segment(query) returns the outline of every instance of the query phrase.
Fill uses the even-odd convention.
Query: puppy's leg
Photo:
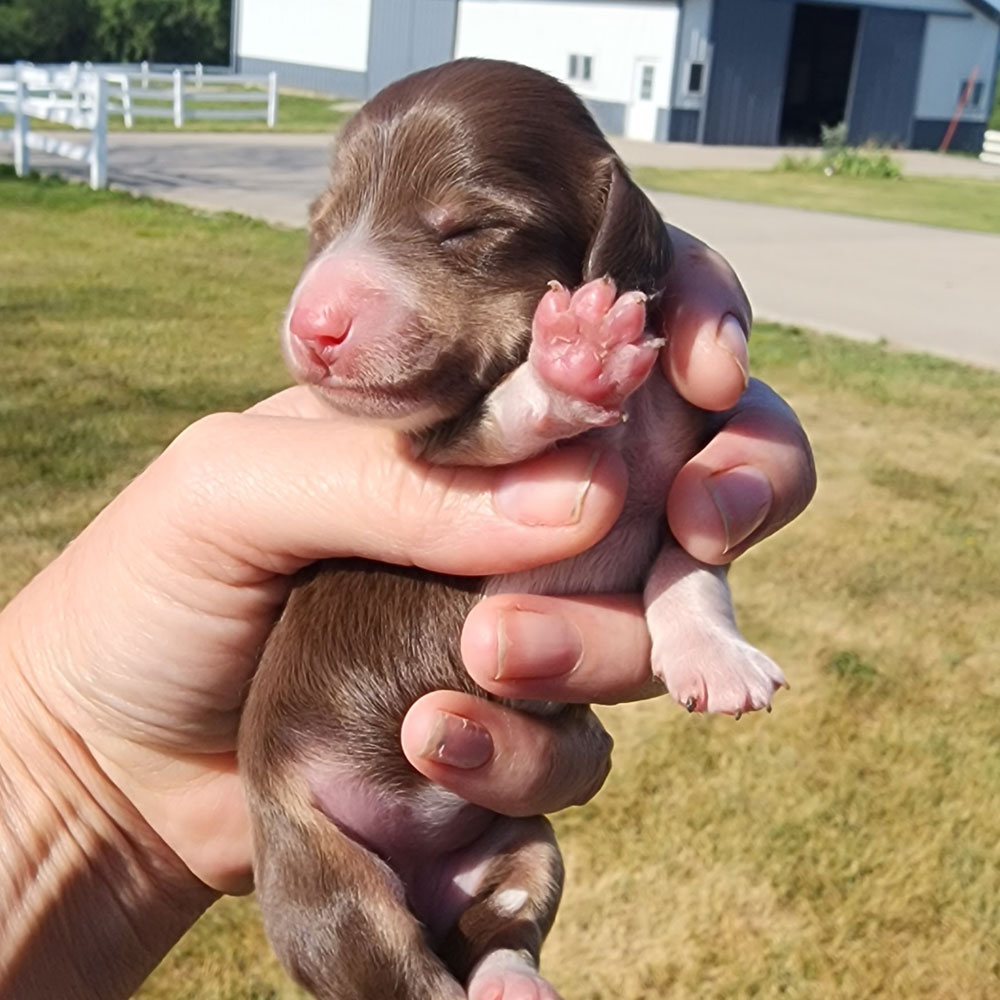
[[[432,461],[444,464],[502,465],[534,456],[556,442],[595,428],[611,426],[624,421],[624,401],[643,383],[654,366],[660,342],[646,334],[646,295],[633,291],[618,295],[613,280],[604,277],[587,283],[573,293],[555,283],[542,298],[535,313],[529,358],[495,388],[472,419],[459,426],[447,427],[423,444],[422,454]]]
[[[768,707],[775,689],[788,685],[781,670],[771,659],[744,640],[737,630],[724,568],[702,565],[674,543],[659,554],[645,589],[646,617],[652,640],[652,670],[664,682],[671,695],[690,711],[722,713],[739,717],[742,713]]]
[[[320,1000],[465,1000],[465,992],[426,945],[421,926],[406,906],[404,887],[395,873],[380,859],[344,835],[332,822],[286,786],[284,809],[258,802],[253,810],[256,889],[268,937],[280,959],[296,979]]]
[[[439,950],[457,976],[467,982],[468,1000],[559,1000],[557,992],[538,972],[538,959],[542,942],[553,922],[559,902],[563,880],[562,862],[551,825],[542,816],[525,819],[499,818],[482,838],[452,861],[452,887],[470,898]]]

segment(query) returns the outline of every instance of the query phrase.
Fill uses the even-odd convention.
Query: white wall
[[[655,63],[654,100],[657,107],[670,107],[678,13],[676,0],[658,3],[528,2],[521,0],[459,0],[455,57],[475,56],[505,59],[529,65],[567,82],[583,97],[627,104],[632,97],[636,61],[640,59]],[[593,57],[593,79],[589,82],[568,79],[568,60],[571,53]]]
[[[978,80],[983,84],[979,106],[967,106],[963,120],[982,121],[988,117],[992,97],[991,93],[995,60],[998,46],[998,24],[975,12],[973,18],[965,19],[928,15],[915,115],[921,119],[950,119],[956,107],[961,85],[974,67],[978,66]]]
[[[362,72],[366,70],[370,14],[370,0],[239,0],[237,35],[237,51],[240,56]]]

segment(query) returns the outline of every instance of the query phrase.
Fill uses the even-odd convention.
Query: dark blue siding
[[[710,36],[714,46],[710,78],[704,137],[705,143],[773,145],[777,143],[781,116],[787,59],[794,11],[794,4],[770,0],[715,0]]]
[[[891,145],[909,146],[913,127],[913,116],[926,20],[926,15],[920,12],[865,8],[862,12],[853,80],[847,108],[848,141],[854,145],[870,141]]]
[[[698,137],[698,126],[699,114],[697,110],[675,108],[671,111],[669,125],[669,141],[678,142],[696,142]]]
[[[910,147],[916,149],[938,149],[950,124],[948,120],[936,119],[916,119],[913,124]],[[960,150],[977,153],[982,149],[986,127],[986,122],[960,121],[949,146],[953,150]]]
[[[454,52],[457,0],[371,0],[368,64],[368,95],[372,95],[389,83],[418,70],[446,62],[453,58]]]

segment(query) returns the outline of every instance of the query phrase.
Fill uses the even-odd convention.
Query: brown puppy
[[[647,333],[648,302],[669,266],[671,249],[664,226],[571,90],[543,74],[514,64],[463,59],[392,84],[364,107],[342,133],[334,157],[331,187],[313,206],[310,261],[291,299],[284,330],[284,350],[292,371],[346,415],[393,422],[429,461],[451,464],[501,464],[520,460],[584,432],[623,453],[632,473],[625,509],[609,535],[589,553],[543,570],[492,580],[459,579],[354,560],[321,564],[303,575],[265,650],[245,708],[239,746],[253,820],[257,889],[269,937],[292,974],[319,997],[337,1000],[550,999],[557,995],[536,971],[540,945],[554,918],[563,879],[560,858],[547,820],[502,818],[430,784],[406,763],[398,736],[406,710],[425,693],[446,687],[478,693],[458,659],[459,636],[466,613],[484,593],[645,590],[656,672],[687,709],[738,713],[766,706],[783,677],[777,667],[738,637],[723,575],[686,557],[665,531],[662,511],[668,483],[704,437],[702,418],[675,395],[654,365],[658,345]],[[535,704],[539,712],[586,711]]]

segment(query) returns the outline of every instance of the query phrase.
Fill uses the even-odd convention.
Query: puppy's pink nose
[[[338,344],[347,337],[351,324],[351,316],[345,311],[329,305],[314,307],[301,305],[295,307],[289,320],[289,330],[295,336],[304,341],[314,342],[319,346],[328,346]]]

